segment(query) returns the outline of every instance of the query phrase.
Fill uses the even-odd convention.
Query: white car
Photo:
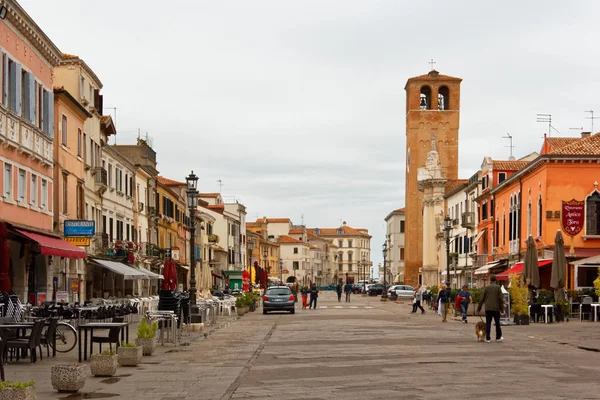
[[[388,296],[395,292],[396,295],[400,298],[413,298],[415,293],[415,289],[411,286],[405,285],[393,285],[395,286],[391,286],[388,290]]]

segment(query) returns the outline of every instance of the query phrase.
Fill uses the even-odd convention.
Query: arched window
[[[420,109],[423,110],[430,110],[431,108],[431,88],[428,86],[422,86],[420,92]]]
[[[438,110],[449,110],[449,90],[447,86],[443,86],[439,88],[438,93]]]
[[[594,191],[591,195],[586,198],[586,235],[600,235],[600,194],[598,191]]]

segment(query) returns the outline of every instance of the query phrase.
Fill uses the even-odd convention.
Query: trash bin
[[[389,297],[391,301],[395,301],[399,298],[398,297],[397,293],[393,291],[390,295]]]

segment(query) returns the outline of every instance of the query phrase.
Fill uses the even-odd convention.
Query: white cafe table
[[[591,306],[593,310],[594,316],[594,322],[598,322],[597,321],[598,310],[597,309],[600,305],[599,303],[592,303]]]
[[[553,309],[554,307],[554,306],[549,304],[545,304],[541,306],[544,308],[545,322],[546,323],[548,323],[548,309]]]

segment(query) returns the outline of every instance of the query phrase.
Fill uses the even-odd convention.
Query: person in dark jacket
[[[481,311],[483,305],[485,305],[486,321],[486,342],[491,342],[491,324],[493,318],[496,328],[496,341],[503,341],[502,330],[500,324],[500,315],[504,308],[504,297],[500,287],[496,284],[497,279],[495,275],[490,275],[490,284],[485,287],[478,306],[478,311]]]
[[[451,300],[451,295],[445,284],[442,284],[440,290],[438,294],[437,301],[441,306],[442,320],[442,322],[447,322],[447,314],[449,309],[449,305]]]
[[[350,302],[350,299],[352,291],[352,285],[348,282],[347,282],[344,287],[345,296],[346,302]]]
[[[338,299],[338,302],[341,302],[342,290],[342,286],[341,282],[336,285],[336,291]]]
[[[310,289],[309,294],[310,298],[309,309],[316,309],[317,305],[317,300],[319,291],[315,284],[313,283]]]

